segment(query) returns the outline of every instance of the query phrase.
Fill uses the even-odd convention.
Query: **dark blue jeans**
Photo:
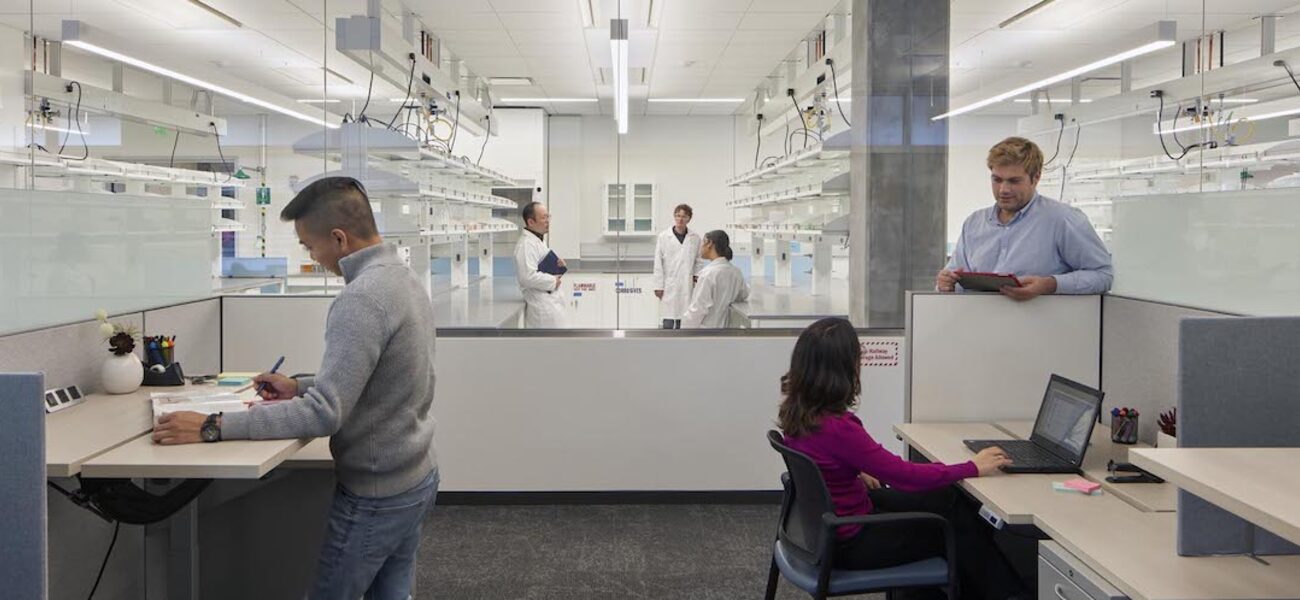
[[[384,498],[368,498],[355,495],[341,485],[336,486],[325,539],[322,548],[316,577],[309,598],[313,600],[356,600],[364,596],[365,600],[404,600],[414,596],[414,569],[423,517],[434,503],[440,478],[436,467],[424,480],[408,491]]]

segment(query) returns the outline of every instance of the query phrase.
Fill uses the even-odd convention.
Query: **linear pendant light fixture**
[[[194,77],[103,47],[86,39],[87,27],[79,20],[66,20],[62,22],[63,43],[94,54],[197,87],[217,93],[245,103],[276,112],[317,125],[323,125],[329,128],[339,128],[337,124],[288,108]]]
[[[628,19],[610,19],[610,30],[611,54],[613,62],[614,111],[619,134],[627,134],[628,128]]]
[[[1104,58],[978,101],[967,104],[932,118],[932,122],[973,111],[1036,90],[1069,80],[1080,75],[1173,46],[1177,43],[1176,21],[1160,21],[1145,29],[1129,43],[1120,43],[1110,47],[1122,49]]]

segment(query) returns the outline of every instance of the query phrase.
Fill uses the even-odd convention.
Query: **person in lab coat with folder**
[[[660,301],[660,312],[664,329],[681,329],[681,320],[687,309],[691,300],[695,277],[705,264],[700,257],[702,238],[687,227],[693,216],[693,210],[689,205],[681,204],[674,209],[674,226],[658,235],[653,264],[653,280],[654,292]]]
[[[705,234],[700,257],[710,262],[700,271],[688,309],[682,320],[682,328],[725,328],[729,326],[730,309],[733,303],[746,301],[749,291],[742,272],[730,262],[733,256],[727,234],[719,229]]]
[[[538,202],[530,202],[520,211],[526,228],[520,235],[515,252],[515,258],[517,279],[525,302],[525,327],[530,329],[549,328],[564,328],[567,324],[567,312],[560,290],[564,261],[557,258],[543,271],[543,263],[551,253],[543,238],[549,231],[549,213],[546,206]]]

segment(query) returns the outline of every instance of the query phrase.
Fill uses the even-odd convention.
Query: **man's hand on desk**
[[[207,417],[206,414],[188,411],[182,411],[162,415],[154,427],[152,438],[154,443],[162,445],[170,445],[194,443],[202,443],[201,428]]]
[[[253,381],[261,390],[258,395],[265,400],[286,400],[298,396],[298,380],[280,374],[270,373],[263,373],[253,377]],[[265,386],[260,385],[265,382]]]
[[[1017,278],[1021,283],[1021,287],[1001,287],[1001,293],[1018,301],[1025,301],[1042,295],[1056,293],[1057,283],[1055,278],[1051,276],[1022,276]]]
[[[1000,467],[1011,464],[1012,462],[1002,449],[995,447],[989,447],[980,451],[972,460],[977,468],[981,477],[998,473]]]

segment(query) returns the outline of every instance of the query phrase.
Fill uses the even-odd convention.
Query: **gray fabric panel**
[[[1180,323],[1179,364],[1178,438],[1180,447],[1300,447],[1300,399],[1296,393],[1294,370],[1300,363],[1300,318],[1188,318]],[[1202,555],[1231,553],[1300,554],[1300,548],[1180,490],[1178,550],[1181,555]]]
[[[46,531],[47,525],[45,472],[44,377],[38,373],[0,373],[0,456],[4,457],[0,464],[0,506],[5,507],[0,513],[0,580],[3,584],[5,597],[47,599],[46,570]]]
[[[101,392],[100,371],[105,358],[109,356],[107,344],[102,337],[98,322],[92,320],[78,323],[30,332],[0,337],[0,371],[17,372],[43,372],[49,389],[77,385],[86,394]],[[109,317],[112,322],[142,327],[142,313],[130,313],[125,315]]]
[[[217,374],[220,370],[220,299],[213,298],[201,301],[144,312],[144,334],[148,336],[159,335],[176,336],[175,360],[181,363],[186,375]]]

